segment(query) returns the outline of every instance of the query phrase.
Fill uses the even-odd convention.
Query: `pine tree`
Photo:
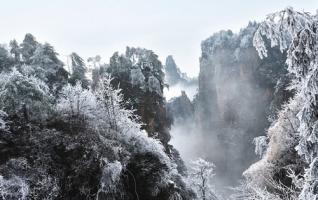
[[[89,57],[87,60],[87,62],[92,66],[90,66],[92,69],[92,81],[91,86],[92,90],[95,90],[97,86],[98,85],[102,75],[103,74],[105,73],[105,65],[107,64],[101,65],[100,60],[101,62],[101,57],[98,55],[94,57]]]
[[[63,63],[58,59],[58,55],[50,44],[46,43],[44,44],[39,44],[34,52],[32,57],[30,59],[31,65],[31,69],[34,70],[33,72],[35,76],[39,78],[43,81],[46,82],[49,87],[56,92],[60,90],[62,86],[66,84],[68,75],[66,71],[63,66]]]
[[[0,44],[0,72],[5,71],[9,71],[12,66],[13,62],[13,60],[10,56],[9,53],[5,47],[2,47]]]
[[[18,64],[20,62],[21,52],[20,54],[20,49],[19,45],[15,39],[11,41],[10,42],[10,52],[12,57],[14,58],[15,64]]]
[[[69,80],[69,82],[73,85],[75,85],[77,81],[80,81],[82,85],[83,88],[87,89],[89,85],[89,82],[86,77],[85,74],[87,70],[86,66],[85,65],[84,60],[77,54],[73,52],[70,56],[71,57],[72,71],[71,76]]]
[[[21,52],[23,61],[25,64],[30,64],[31,62],[31,60],[30,60],[34,53],[38,45],[38,43],[35,38],[32,34],[28,33],[29,34],[26,34],[24,39],[22,43],[20,44],[21,48]]]

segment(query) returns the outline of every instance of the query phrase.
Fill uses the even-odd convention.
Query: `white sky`
[[[81,0],[0,0],[0,43],[7,43],[14,38],[21,42],[25,33],[31,33],[41,42],[48,42],[53,45],[60,55],[65,55],[75,51],[84,58],[97,55],[101,55],[104,61],[108,62],[110,56],[116,51],[124,52],[126,46],[137,46],[151,49],[158,54],[164,65],[166,55],[173,55],[179,67],[191,76],[197,75],[199,70],[200,42],[221,29],[230,29],[237,31],[251,20],[261,21],[269,13],[280,10],[288,6],[292,6],[296,9],[308,11],[314,13],[318,7],[318,0],[190,0]]]

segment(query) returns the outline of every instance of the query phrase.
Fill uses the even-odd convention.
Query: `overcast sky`
[[[21,42],[25,33],[31,33],[41,42],[50,42],[61,56],[68,54],[74,51],[85,58],[96,55],[101,55],[104,61],[108,62],[110,56],[116,51],[124,52],[126,46],[137,46],[151,49],[158,54],[163,64],[167,55],[173,55],[179,67],[190,75],[195,76],[199,71],[200,42],[215,32],[224,29],[231,29],[237,31],[251,20],[261,21],[269,13],[282,9],[292,5],[295,9],[315,12],[318,7],[318,0],[191,0],[75,0],[0,0],[0,43],[7,43],[14,38]]]

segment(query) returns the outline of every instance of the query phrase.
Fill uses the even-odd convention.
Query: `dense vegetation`
[[[190,79],[179,70],[172,56],[168,56],[164,67],[153,51],[142,48],[127,47],[124,53],[115,52],[107,63],[101,63],[101,56],[91,57],[86,61],[74,52],[69,55],[67,66],[61,61],[51,44],[38,42],[33,35],[27,34],[20,44],[13,39],[8,46],[0,45],[0,200],[52,199],[145,200],[220,200],[224,199],[249,200],[318,200],[318,138],[317,134],[318,106],[318,16],[287,8],[282,11],[270,14],[264,22],[259,23],[251,22],[237,34],[230,31],[219,31],[201,43],[200,72],[198,79],[198,93],[192,101],[184,91],[167,103],[164,94],[164,87],[183,85],[187,86],[196,84],[196,79]],[[190,138],[186,145],[190,145],[192,136],[200,144],[191,150],[198,160],[185,164],[176,148],[170,144],[172,126],[181,128],[181,133]]]
[[[178,198],[189,199],[194,197],[194,193],[189,189],[184,180],[185,170],[176,150],[168,144],[170,138],[169,131],[170,124],[165,114],[165,103],[162,95],[163,85],[163,75],[161,63],[153,52],[143,49],[127,48],[126,56],[119,56],[116,52],[108,65],[99,66],[93,73],[92,84],[86,76],[86,68],[84,60],[75,53],[70,54],[71,64],[71,71],[67,72],[54,49],[51,45],[38,43],[31,34],[27,34],[20,45],[15,41],[10,42],[10,48],[1,47],[0,101],[1,115],[0,122],[1,126],[0,143],[0,199],[152,199],[174,199]],[[106,66],[109,73],[103,70]],[[128,93],[134,89],[135,93]]]

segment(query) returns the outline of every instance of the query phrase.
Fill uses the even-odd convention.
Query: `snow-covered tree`
[[[21,54],[20,52],[20,48],[18,43],[15,39],[11,41],[10,42],[10,53],[14,59],[15,63],[19,63],[20,61]]]
[[[29,33],[27,33],[22,43],[20,44],[21,48],[21,53],[23,61],[25,64],[29,64],[31,63],[30,59],[35,51],[39,43],[38,43],[33,35]]]
[[[0,45],[0,72],[5,71],[9,71],[12,67],[13,60],[12,59],[9,54],[9,53],[5,47]]]
[[[60,97],[58,100],[56,107],[57,111],[62,114],[63,118],[69,121],[69,122],[80,123],[86,120],[94,120],[96,117],[96,109],[97,111],[96,99],[95,95],[90,91],[86,89],[83,89],[81,84],[82,83],[78,82],[73,86],[69,84],[64,87],[61,91]]]
[[[119,86],[122,90],[126,104],[126,108],[130,109],[132,108],[136,109],[136,113],[141,117],[141,121],[144,123],[143,128],[153,137],[158,138],[165,144],[167,144],[171,137],[168,131],[171,125],[171,121],[166,113],[165,104],[165,100],[163,95],[164,79],[164,74],[162,70],[162,65],[157,56],[153,51],[141,48],[133,48],[127,47],[125,54],[114,53],[110,59],[110,63],[107,72],[111,75],[113,79],[111,83],[115,87]]]
[[[298,188],[291,188],[286,186],[280,182],[278,182],[273,179],[269,177],[266,177],[267,184],[268,186],[269,184],[270,188],[269,190],[268,187],[258,185],[249,180],[245,180],[241,182],[239,186],[235,188],[233,188],[234,192],[230,197],[231,200],[297,200],[299,192]],[[259,174],[259,176],[264,176],[263,174]]]
[[[67,73],[63,73],[63,63],[58,59],[57,54],[51,45],[37,43],[32,35],[28,35],[21,46],[21,61],[13,62],[8,69],[0,72],[0,155],[1,159],[0,168],[0,199],[66,199],[70,198],[81,199],[112,199],[137,198],[142,195],[156,199],[177,199],[193,196],[191,189],[187,188],[182,177],[177,170],[177,166],[160,141],[149,136],[147,132],[143,130],[139,118],[125,100],[122,91],[112,82],[112,78],[106,74],[105,68],[101,68],[95,90],[84,89],[82,80],[77,80],[74,85],[67,83]],[[5,47],[5,54],[13,61],[16,53],[10,55]],[[159,83],[155,79],[151,78],[152,85]],[[76,65],[82,65],[81,60],[77,58]],[[163,88],[153,86],[154,91]],[[148,91],[150,97],[156,94]],[[156,103],[147,100],[151,105]],[[144,96],[139,94],[140,100]],[[84,74],[82,69],[79,74]],[[133,177],[134,183],[130,183]],[[155,73],[150,74],[155,77]]]
[[[215,175],[214,172],[214,168],[215,168],[214,164],[207,161],[201,158],[200,158],[191,163],[191,169],[190,167],[189,177],[190,183],[193,187],[196,192],[197,196],[198,199],[203,200],[217,200],[217,198],[213,191],[213,189],[210,182],[212,177]]]
[[[64,84],[66,84],[67,77],[67,73],[63,67],[63,63],[58,59],[58,55],[50,44],[46,43],[44,44],[38,44],[36,49],[33,54],[31,58],[30,57],[31,64],[30,66],[32,67],[34,75],[39,78],[43,81],[47,83],[50,88],[51,89],[55,90],[59,90]],[[23,69],[23,65],[21,68]]]
[[[269,128],[267,132],[267,136],[261,136],[254,140],[256,147],[255,149],[257,154],[262,153],[261,160],[251,165],[243,174],[243,175],[247,180],[243,182],[241,186],[236,188],[242,192],[237,192],[238,199],[297,199],[301,187],[293,182],[282,184],[282,180],[273,179],[275,176],[285,180],[291,180],[288,175],[288,170],[286,169],[301,171],[298,166],[302,163],[294,149],[297,144],[297,139],[298,137],[296,132],[299,125],[299,121],[296,115],[299,111],[299,107],[301,106],[301,100],[293,99],[288,104],[284,105],[282,110],[278,114],[277,118]],[[285,177],[281,176],[278,174],[285,174]]]
[[[318,49],[318,16],[303,12],[298,12],[290,8],[286,8],[285,10],[269,15],[265,21],[261,23],[255,34],[253,42],[261,57],[267,56],[267,50],[265,46],[264,37],[267,37],[271,42],[272,46],[279,46],[282,51],[287,49],[287,57],[288,71],[294,78],[291,86],[296,92],[294,99],[301,100],[299,110],[296,115],[299,121],[299,125],[293,134],[297,136],[297,142],[296,149],[299,155],[303,157],[309,166],[305,174],[305,183],[299,199],[303,200],[316,199],[318,195],[317,187],[318,183],[318,166],[317,162],[318,150],[318,136],[317,138],[318,117],[317,113],[318,107]]]
[[[116,161],[112,163],[106,161],[104,165],[105,165],[102,172],[102,177],[99,190],[98,189],[97,196],[102,192],[107,194],[110,193],[114,193],[120,190],[119,187],[120,178],[123,168],[122,164],[118,161]]]
[[[111,83],[112,78],[108,75],[103,78],[100,83],[97,90],[93,93],[89,90],[82,88],[79,81],[75,86],[69,85],[65,86],[61,91],[61,95],[57,102],[56,111],[62,115],[64,120],[82,126],[86,124],[90,127],[99,130],[100,137],[105,138],[110,137],[109,133],[113,133],[112,137],[116,138],[132,146],[138,146],[138,151],[145,152],[151,152],[156,154],[163,158],[168,162],[169,158],[165,157],[162,146],[158,141],[148,137],[146,133],[141,130],[141,125],[138,121],[138,116],[134,114],[134,111],[126,108],[121,89],[113,87]]]
[[[51,108],[51,97],[47,85],[42,81],[34,76],[24,75],[19,72],[14,68],[12,72],[4,73],[0,73],[0,109],[4,111],[9,115],[15,115],[23,117],[27,120],[35,119],[41,121],[47,118]]]
[[[81,83],[83,88],[88,88],[89,82],[87,79],[85,74],[87,70],[84,60],[77,54],[73,52],[70,56],[71,58],[72,68],[72,72],[69,81],[72,85],[75,85],[79,80]]]
[[[138,152],[151,152],[160,157],[162,161],[170,166],[170,160],[163,152],[163,147],[160,142],[152,138],[148,137],[147,133],[141,129],[142,124],[138,123],[139,116],[135,115],[133,110],[125,108],[125,102],[123,98],[122,89],[113,87],[111,83],[112,79],[108,74],[102,80],[98,88],[95,92],[97,100],[98,107],[98,111],[99,119],[102,119],[102,122],[98,122],[100,127],[98,128],[103,129],[105,122],[109,133],[110,130],[115,130],[117,134],[117,138],[126,143],[133,146],[138,147]],[[92,123],[96,123],[96,121]]]
[[[116,90],[111,84],[112,79],[109,75],[107,76],[106,76],[102,79],[96,92],[99,102],[104,105],[105,113],[106,117],[109,121],[110,128],[119,131],[118,128],[118,124],[123,118],[119,115],[121,114],[125,114],[128,110],[124,109],[123,104],[123,94],[121,93],[121,89],[117,88]],[[127,113],[129,117],[132,113],[132,111],[131,113]]]
[[[110,68],[107,70],[111,73],[114,78],[119,77],[124,77],[130,80],[130,82],[134,87],[138,87],[145,91],[148,91],[156,93],[161,96],[163,88],[164,82],[164,75],[163,70],[162,72],[163,67],[161,63],[158,59],[158,57],[153,51],[145,49],[139,48],[133,48],[127,47],[125,55],[119,55],[116,51],[110,60]]]
[[[87,60],[87,62],[92,64],[92,68],[96,68],[96,67],[100,66],[101,56],[97,55],[93,57],[89,57]]]
[[[100,82],[103,77],[104,76],[105,76],[108,65],[106,64],[102,65],[100,65],[93,69],[92,70],[92,80],[91,89],[94,91],[98,86]]]
[[[16,176],[9,179],[5,179],[4,177],[0,175],[0,199],[9,199],[26,200],[29,192],[29,187],[25,180],[23,180],[20,178]]]

